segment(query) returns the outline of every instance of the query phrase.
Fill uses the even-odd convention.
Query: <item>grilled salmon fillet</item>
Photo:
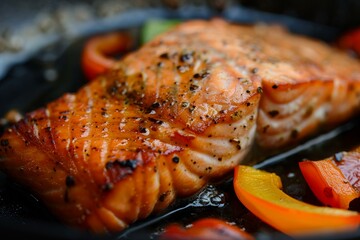
[[[69,224],[89,228],[97,232],[121,230],[137,220],[164,209],[178,197],[184,197],[196,193],[209,181],[222,178],[245,159],[255,140],[264,148],[277,148],[297,141],[315,132],[321,123],[330,124],[345,120],[355,113],[359,105],[360,79],[360,66],[358,62],[317,41],[292,35],[277,27],[232,25],[221,20],[187,22],[160,36],[120,61],[113,70],[85,86],[74,94],[66,94],[43,108],[27,114],[25,118],[5,131],[0,140],[0,167],[13,178],[32,189],[55,214]]]

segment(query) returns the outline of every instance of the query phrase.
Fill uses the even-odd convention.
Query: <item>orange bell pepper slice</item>
[[[113,57],[118,53],[120,53],[129,50],[132,44],[132,40],[128,34],[115,32],[97,36],[90,38],[86,43],[82,55],[82,63],[81,61],[83,71],[86,77],[90,80],[114,67],[116,63],[116,59]]]
[[[338,166],[330,159],[326,159],[319,161],[304,161],[299,163],[300,168],[303,175],[305,179],[315,196],[325,205],[337,208],[349,209],[349,203],[354,199],[360,197],[359,193],[350,183],[346,178]]]
[[[302,202],[293,198],[281,191],[282,185],[280,178],[275,173],[270,173],[247,166],[238,166],[235,168],[234,183],[235,192],[240,201],[255,215],[265,222],[284,233],[297,236],[302,235],[335,231],[347,231],[356,229],[360,224],[360,216],[357,212],[353,211],[327,207],[322,207],[316,206]]]
[[[165,230],[160,239],[165,240],[191,240],[195,239],[200,240],[216,240],[220,239],[225,240],[231,240],[235,239],[242,240],[254,240],[254,237],[237,227],[233,226],[222,220],[214,218],[205,218],[196,221],[190,225],[187,229],[177,224],[169,225]]]

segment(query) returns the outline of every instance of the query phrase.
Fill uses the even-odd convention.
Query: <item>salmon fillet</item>
[[[317,41],[292,35],[277,27],[232,25],[221,20],[187,22],[160,36],[120,61],[115,68],[107,74],[86,85],[74,94],[66,94],[43,108],[27,114],[25,118],[5,131],[0,140],[0,168],[21,183],[27,186],[40,197],[57,216],[69,224],[91,229],[97,232],[122,230],[135,221],[165,209],[178,197],[190,196],[198,191],[210,181],[221,179],[246,158],[255,140],[264,148],[278,148],[298,141],[315,132],[321,123],[333,124],[347,119],[358,110],[360,86],[360,66],[358,62]]]

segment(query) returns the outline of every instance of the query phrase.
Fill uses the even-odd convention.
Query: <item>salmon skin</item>
[[[113,70],[81,88],[77,93],[65,95],[42,108],[28,114],[20,121],[6,130],[0,139],[0,168],[15,180],[27,186],[41,198],[53,212],[66,223],[100,232],[121,230],[137,220],[162,211],[178,197],[189,196],[197,192],[210,181],[221,179],[246,158],[252,145],[255,141],[264,148],[278,148],[294,143],[315,132],[322,123],[333,124],[346,120],[357,112],[360,98],[360,63],[344,54],[317,41],[293,35],[278,27],[233,25],[221,20],[206,21],[189,21],[158,37],[119,62]]]

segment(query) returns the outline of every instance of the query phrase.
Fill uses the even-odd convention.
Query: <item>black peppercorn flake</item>
[[[276,117],[279,113],[279,111],[277,110],[271,110],[273,111],[269,111],[268,114],[272,117]]]
[[[139,132],[142,133],[147,133],[148,130],[147,129],[143,127],[139,127]]]
[[[151,106],[151,108],[156,109],[154,108],[159,108],[160,107],[160,103],[156,102],[154,102]]]
[[[68,175],[65,180],[65,182],[67,187],[71,187],[75,185],[75,180],[73,176],[69,175]]]
[[[179,163],[180,160],[179,157],[175,156],[172,158],[172,161],[175,163]]]
[[[201,75],[198,73],[197,73],[193,75],[193,78],[197,79],[201,78]]]
[[[189,63],[193,62],[193,58],[192,53],[185,53],[180,56],[180,61],[183,62]]]

